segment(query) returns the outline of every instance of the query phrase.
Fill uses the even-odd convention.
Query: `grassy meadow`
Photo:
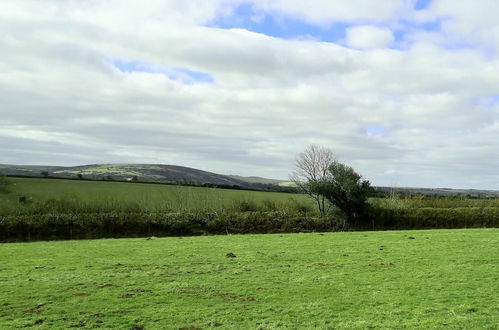
[[[0,329],[26,328],[47,329],[89,328],[124,329],[311,329],[499,329],[499,229],[449,230],[251,235],[91,240],[0,244],[0,283]]]
[[[170,185],[100,181],[27,178],[9,178],[11,193],[0,195],[0,209],[12,207],[19,208],[18,201],[19,197],[24,196],[28,198],[30,202],[39,204],[51,200],[64,200],[71,204],[89,208],[93,205],[99,205],[104,208],[108,205],[110,209],[115,209],[135,207],[151,211],[163,211],[167,210],[177,212],[189,211],[229,209],[245,201],[261,205],[271,202],[281,209],[292,208],[297,205],[306,205],[314,208],[313,202],[304,195],[287,193],[238,190]]]

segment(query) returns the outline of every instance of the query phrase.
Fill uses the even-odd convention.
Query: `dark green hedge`
[[[336,229],[338,224],[334,218],[311,217],[278,211],[270,212],[256,212],[224,213],[214,212],[180,213],[121,213],[117,212],[72,214],[42,214],[10,216],[0,216],[0,241],[18,241],[60,239],[74,239],[116,237],[173,236],[213,234],[275,233],[290,232],[330,231]]]
[[[368,227],[374,225],[375,229],[389,230],[390,229],[420,229],[443,228],[467,228],[490,227],[499,227],[499,207],[465,207],[461,208],[421,208],[399,209],[371,209],[372,224],[365,224],[364,227]]]
[[[314,215],[280,211],[213,212],[171,213],[121,212],[65,213],[54,212],[19,215],[0,215],[0,241],[15,241],[125,237],[201,235],[208,234],[283,233],[346,230],[378,230],[411,229],[462,228],[499,227],[499,207],[470,207],[468,208],[451,208],[371,209],[368,219],[346,227],[340,219],[333,217],[321,217]]]

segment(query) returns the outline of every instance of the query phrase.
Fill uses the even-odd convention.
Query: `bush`
[[[10,183],[5,176],[1,175],[0,176],[0,193],[6,193],[10,192],[9,187]]]
[[[396,208],[392,209],[384,208],[373,208],[370,210],[373,229],[419,229],[442,228],[466,228],[489,227],[499,227],[499,207],[467,207],[445,208],[432,208],[428,207],[416,208]],[[371,229],[368,225],[367,229]]]

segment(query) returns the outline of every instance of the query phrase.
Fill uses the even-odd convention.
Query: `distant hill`
[[[286,187],[280,187],[279,184],[283,181],[256,177],[246,177],[234,175],[224,175],[187,167],[172,165],[146,164],[94,164],[70,167],[29,165],[0,165],[0,174],[41,177],[77,178],[80,174],[82,178],[97,180],[133,181],[167,183],[200,184],[207,184],[220,185],[269,190],[286,190]]]
[[[245,177],[237,175],[224,175],[187,167],[172,165],[148,164],[98,164],[69,167],[32,165],[0,165],[0,174],[37,177],[76,178],[80,175],[85,179],[119,181],[132,181],[166,183],[177,183],[184,184],[229,186],[253,189],[286,191],[295,190],[293,182],[264,178],[255,176]],[[420,194],[432,196],[453,196],[488,197],[499,197],[499,191],[471,189],[431,188],[396,187],[375,187],[376,192],[384,194],[393,192],[405,194]]]

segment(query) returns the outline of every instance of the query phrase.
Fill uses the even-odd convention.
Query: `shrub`
[[[445,208],[433,208],[429,207],[415,208],[395,208],[393,209],[372,207],[370,212],[374,229],[414,229],[437,228],[462,228],[485,227],[499,227],[499,207],[467,207]],[[364,229],[371,229],[370,226]]]
[[[9,187],[10,183],[5,176],[1,175],[0,176],[0,193],[6,193],[10,192]]]

